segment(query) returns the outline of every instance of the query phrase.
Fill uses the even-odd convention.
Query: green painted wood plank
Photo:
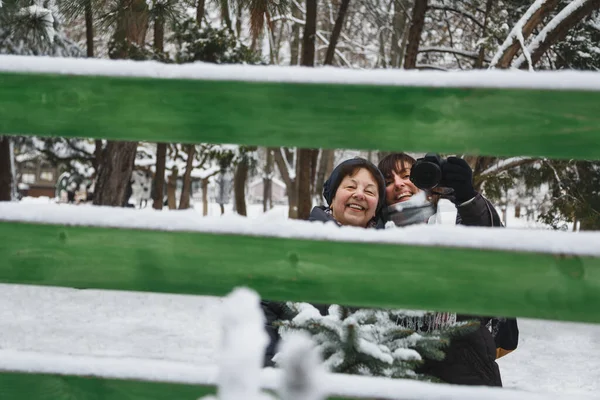
[[[183,384],[112,379],[107,379],[96,377],[86,377],[78,376],[0,372],[0,399],[5,400],[197,400],[203,396],[215,394],[217,389],[212,386],[190,385]],[[343,400],[343,397],[327,397],[331,400]]]
[[[0,73],[0,133],[154,141],[234,143],[254,145],[376,149],[418,151],[462,152],[503,156],[524,155],[564,158],[600,159],[600,118],[598,111],[600,92],[531,90],[396,87],[353,85],[272,83],[77,76],[5,73]]]
[[[385,244],[336,242],[230,235],[63,226],[2,222],[0,226],[0,282],[73,287],[213,295],[225,295],[234,287],[243,285],[256,289],[265,299],[307,301],[379,307],[444,310],[483,315],[502,315],[591,322],[600,322],[600,257],[562,257],[544,254]]]
[[[197,400],[202,396],[216,393],[214,387],[152,382],[131,381],[90,377],[13,373],[0,373],[0,399],[13,400]]]

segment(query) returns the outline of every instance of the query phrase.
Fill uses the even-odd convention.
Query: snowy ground
[[[216,350],[219,338],[219,298],[202,296],[189,296],[25,286],[0,284],[0,350],[13,350],[49,354],[124,358],[129,359],[174,361],[197,366],[213,366],[216,362]],[[591,325],[528,320],[520,320],[521,337],[518,350],[499,360],[505,387],[529,391],[593,396],[598,393],[600,377],[600,325]]]

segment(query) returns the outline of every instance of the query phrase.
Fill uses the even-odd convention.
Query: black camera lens
[[[438,156],[434,157],[430,156],[418,160],[413,166],[410,173],[410,179],[419,189],[428,190],[432,189],[438,185],[442,179],[442,170],[440,166],[441,161]]]

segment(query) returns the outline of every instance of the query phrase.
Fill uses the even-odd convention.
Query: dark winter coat
[[[444,360],[439,362],[427,361],[418,372],[433,376],[447,383],[470,385],[502,386],[499,369],[495,360],[516,348],[518,340],[518,327],[515,319],[499,319],[495,318],[458,315],[457,320],[479,320],[481,324],[479,329],[472,333],[453,340],[446,350],[446,356]],[[496,211],[489,201],[478,194],[472,201],[458,208],[456,223],[469,226],[480,226],[503,227]],[[288,319],[284,303],[264,301],[261,304],[267,320],[266,328],[270,341],[265,356],[265,366],[273,366],[272,358],[276,353],[276,347],[279,341],[279,334],[273,324],[276,320]],[[314,221],[335,221],[325,208],[315,207],[312,211],[309,220]],[[322,315],[326,315],[328,305],[315,305]]]
[[[500,371],[495,360],[515,349],[518,342],[518,328],[516,319],[506,319],[476,316],[458,315],[456,320],[480,320],[480,327],[474,332],[452,340],[450,345],[446,350],[446,358],[441,361],[427,361],[418,371],[438,378],[447,383],[471,385],[502,386]],[[503,227],[498,214],[492,204],[479,193],[473,200],[463,206],[457,207],[457,216],[456,223],[469,226]]]

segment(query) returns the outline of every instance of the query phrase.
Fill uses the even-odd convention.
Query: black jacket
[[[476,316],[458,315],[456,320],[477,320],[481,323],[479,329],[465,336],[453,339],[446,351],[446,358],[440,362],[428,360],[418,371],[433,376],[447,383],[471,385],[502,386],[500,371],[495,360],[515,349],[518,343],[518,328],[516,319],[508,319]],[[456,223],[469,226],[503,227],[498,214],[492,204],[479,193],[473,200],[462,206],[457,207],[457,214]]]
[[[453,340],[446,350],[446,358],[440,362],[427,361],[418,371],[435,377],[447,383],[473,385],[502,386],[499,369],[495,359],[515,349],[518,341],[518,331],[516,319],[501,319],[485,317],[458,315],[457,320],[479,320],[481,325],[475,332]],[[487,226],[502,227],[501,221],[496,211],[489,201],[478,194],[472,201],[458,208],[456,223],[471,226]],[[270,339],[265,356],[265,366],[273,366],[272,358],[276,353],[276,347],[279,341],[279,334],[273,325],[275,321],[289,318],[284,304],[277,302],[262,301],[261,304],[267,320],[266,329]],[[334,221],[333,217],[321,207],[314,207],[310,216],[310,221]],[[322,315],[326,315],[328,305],[315,305]],[[384,224],[378,224],[379,228]]]

